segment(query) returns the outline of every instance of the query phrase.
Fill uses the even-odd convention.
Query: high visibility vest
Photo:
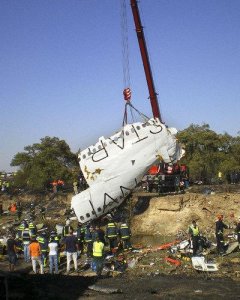
[[[117,237],[117,229],[115,224],[113,223],[108,223],[107,227],[107,231],[106,234],[108,238],[112,238]]]
[[[84,239],[85,232],[85,228],[83,227],[78,227],[77,230],[77,237],[78,241],[83,241]]]
[[[86,229],[84,239],[86,243],[88,243],[92,242],[92,234],[89,229]]]
[[[131,235],[129,227],[125,224],[123,225],[121,225],[120,230],[120,234],[122,239],[128,239],[130,236]]]
[[[19,231],[23,231],[25,229],[25,225],[23,223],[21,224],[20,225],[18,228]]]
[[[46,238],[41,236],[40,236],[38,237],[37,238],[38,243],[39,241],[40,247],[42,252],[46,252],[48,249],[48,243]]]
[[[29,224],[29,228],[30,230],[35,229],[36,229],[34,224],[32,222],[30,223]]]
[[[36,228],[34,224],[33,223],[29,223],[29,229],[31,237],[35,237],[36,235]]]
[[[26,228],[22,233],[22,239],[24,244],[26,244],[30,242],[30,233],[28,228]]]
[[[65,225],[63,229],[63,236],[66,237],[64,236],[69,236],[70,234],[70,229],[71,229],[73,228],[69,225]]]
[[[199,229],[197,225],[195,229],[195,227],[191,225],[190,227],[192,231],[193,236],[198,236],[199,234]]]
[[[102,257],[103,255],[104,244],[103,243],[99,241],[95,241],[93,244],[93,256],[96,257]]]

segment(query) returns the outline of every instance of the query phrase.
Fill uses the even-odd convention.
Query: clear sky
[[[74,152],[95,143],[100,136],[108,136],[121,127],[123,117],[124,101],[122,95],[123,85],[123,74],[121,28],[121,0],[0,0],[0,170],[11,171],[10,163],[15,154],[23,151],[25,146],[38,142],[45,136],[58,137],[65,140]],[[211,129],[219,133],[227,132],[235,137],[240,129],[240,0],[140,0],[139,5],[151,62],[156,89],[158,93],[162,117],[166,124],[182,130],[192,124],[209,124]],[[130,0],[126,0],[127,8],[130,73],[133,105],[148,116],[152,115],[151,108],[148,98],[148,92],[130,7]]]

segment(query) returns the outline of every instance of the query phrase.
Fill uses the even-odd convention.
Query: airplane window
[[[84,217],[82,216],[79,217],[81,218],[79,219],[84,220]]]
[[[125,133],[128,137],[129,133],[127,130]]]
[[[95,213],[96,212],[92,211],[92,215],[95,215]]]
[[[146,124],[142,124],[142,127],[146,127]]]
[[[90,218],[90,214],[88,212],[86,215],[87,218]]]
[[[140,130],[140,126],[135,127],[139,130]]]
[[[134,128],[131,128],[131,132],[135,132]]]
[[[107,145],[107,143],[102,144],[104,145],[105,148]]]
[[[94,149],[93,147],[93,153],[97,152],[96,151],[95,147]]]
[[[98,213],[99,212],[103,211],[102,210],[101,207],[97,208]]]
[[[83,156],[83,159],[87,158],[86,157],[85,153]]]
[[[101,144],[100,146],[99,144],[98,149],[101,150],[102,148]]]

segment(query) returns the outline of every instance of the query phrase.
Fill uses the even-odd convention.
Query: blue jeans
[[[100,276],[102,272],[103,266],[103,257],[93,257],[93,265],[92,263],[94,271],[96,271],[98,277],[99,276]]]
[[[55,274],[58,273],[58,255],[49,255],[49,260],[50,268],[49,272],[50,270],[50,274],[53,274],[53,264],[55,268]]]
[[[31,261],[30,260],[29,245],[30,244],[23,244],[24,257],[24,261],[27,262]]]

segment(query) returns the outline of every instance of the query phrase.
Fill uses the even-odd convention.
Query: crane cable
[[[130,85],[129,58],[128,36],[128,30],[127,17],[126,0],[120,0],[121,4],[121,24],[122,44],[122,55],[123,75],[123,81],[124,89],[129,88],[130,88],[131,85]]]
[[[128,115],[127,116],[127,112],[128,106],[130,109],[132,120],[134,119],[133,112],[132,108],[131,110],[132,105],[128,105],[130,104],[132,93],[131,95],[130,70],[129,57],[128,36],[128,28],[127,17],[126,0],[120,0],[121,6],[121,25],[122,45],[122,56],[123,76],[123,85],[124,87],[123,92],[124,100],[126,101],[125,105],[123,121],[123,126],[128,123],[127,119]]]

